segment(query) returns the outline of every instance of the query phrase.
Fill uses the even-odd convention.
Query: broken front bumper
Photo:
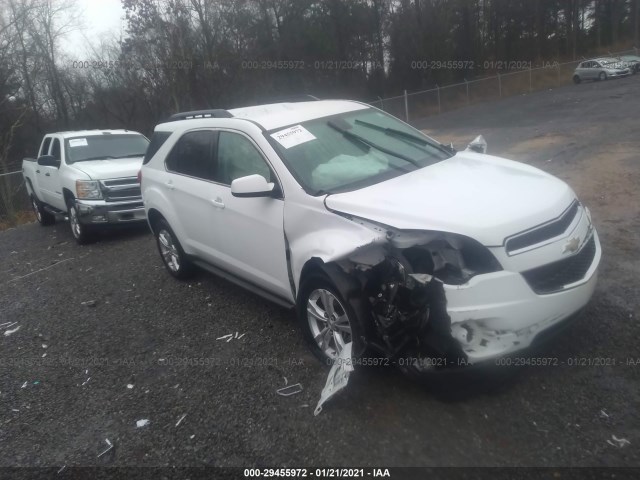
[[[470,363],[477,363],[501,357],[528,348],[539,334],[568,318],[587,304],[593,293],[596,284],[598,267],[601,256],[601,248],[597,233],[594,229],[593,238],[595,250],[590,264],[584,276],[579,280],[564,286],[561,290],[546,294],[537,294],[521,273],[508,271],[502,271],[475,276],[468,283],[458,286],[444,285],[448,303],[447,311],[451,319],[452,336],[458,340]]]
[[[81,223],[95,225],[122,224],[146,221],[146,215],[142,200],[131,202],[106,202],[101,200],[97,201],[77,200],[77,205]]]

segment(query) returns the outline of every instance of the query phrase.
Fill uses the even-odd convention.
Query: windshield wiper
[[[99,160],[116,159],[117,157],[106,155],[108,156],[101,156],[91,157],[79,160],[75,160],[74,163],[76,162],[91,161],[95,160]]]
[[[420,137],[398,129],[376,125],[356,118],[355,123],[384,133],[390,136],[394,136],[399,137],[418,143],[423,146],[430,145],[447,151],[447,153],[454,154],[457,152],[444,144],[434,145],[430,142]]]
[[[137,153],[133,154],[130,154],[119,156],[112,157],[112,158],[119,159],[127,158],[142,157],[144,156],[144,153],[140,154],[141,153]]]
[[[417,161],[409,157],[402,154],[378,145],[348,130],[341,127],[332,121],[329,121],[328,124],[330,127],[343,134],[347,138],[354,140],[377,150],[384,153],[406,161],[406,162],[410,163],[419,168],[423,167],[417,162]]]

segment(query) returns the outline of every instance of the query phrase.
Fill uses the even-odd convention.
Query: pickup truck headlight
[[[76,182],[76,195],[78,199],[89,199],[93,200],[102,199],[102,192],[98,181],[78,180]]]

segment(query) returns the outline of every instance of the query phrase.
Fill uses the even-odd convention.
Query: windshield
[[[85,161],[107,159],[115,159],[139,157],[144,156],[149,142],[147,138],[141,135],[135,135],[131,134],[125,135],[104,134],[90,136],[70,138],[65,140],[66,160],[68,164]]]
[[[428,166],[452,156],[451,151],[414,129],[385,113],[370,108],[309,121],[291,127],[276,129],[264,134],[280,155],[287,167],[307,192],[314,195],[358,189]]]

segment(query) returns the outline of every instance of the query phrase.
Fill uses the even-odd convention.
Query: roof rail
[[[179,113],[172,115],[168,118],[166,122],[172,122],[176,121],[192,119],[213,118],[231,118],[234,116],[226,110],[222,109],[212,109],[210,110],[202,110],[185,112]]]

